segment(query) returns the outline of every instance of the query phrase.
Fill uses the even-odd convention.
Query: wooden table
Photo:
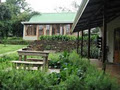
[[[19,61],[22,61],[22,56],[24,56],[24,61],[28,60],[27,59],[27,56],[42,56],[43,60],[43,67],[48,67],[48,59],[49,51],[37,51],[23,50],[19,50],[18,53],[19,57]],[[37,62],[36,61],[36,63],[37,63]]]

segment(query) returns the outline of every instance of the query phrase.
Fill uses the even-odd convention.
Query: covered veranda
[[[82,57],[83,51],[83,32],[84,30],[88,30],[88,52],[87,56],[89,60],[90,58],[90,40],[91,34],[90,32],[92,28],[98,27],[102,28],[101,29],[102,44],[101,49],[102,53],[101,53],[102,68],[105,72],[106,68],[106,63],[107,65],[110,64],[111,66],[111,62],[109,62],[107,55],[108,51],[107,44],[107,42],[111,42],[106,38],[108,38],[107,33],[111,31],[108,30],[108,24],[120,16],[120,0],[83,0],[77,14],[72,27],[72,31],[75,32],[79,32],[77,33],[81,32],[82,34],[81,46],[80,51],[81,51],[80,53]],[[112,62],[112,65],[118,65],[118,69],[120,65],[119,63],[116,63]],[[78,41],[77,47],[77,52],[79,52],[79,40]],[[112,23],[114,24],[118,24],[119,27],[120,22],[117,23]],[[79,34],[78,33],[78,38],[79,38]]]

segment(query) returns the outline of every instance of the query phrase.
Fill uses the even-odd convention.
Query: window
[[[60,35],[60,25],[56,25],[57,32],[55,33],[58,35]]]
[[[69,24],[65,26],[66,30],[66,33],[69,34],[70,32],[70,24]]]
[[[26,34],[24,35],[29,36],[36,36],[36,33],[37,25],[27,25],[26,28]]]
[[[43,25],[39,25],[39,35],[43,35]]]
[[[49,35],[50,29],[50,25],[46,25],[46,35]]]

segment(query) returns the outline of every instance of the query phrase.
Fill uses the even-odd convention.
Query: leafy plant
[[[112,78],[107,74],[103,74],[103,72],[97,69],[95,66],[91,65],[88,59],[79,57],[79,55],[74,51],[70,53],[66,52],[55,54],[50,54],[49,58],[52,60],[56,62],[60,61],[61,66],[60,71],[60,73],[51,73],[39,71],[31,71],[19,69],[19,70],[13,68],[11,63],[8,61],[16,58],[19,58],[15,56],[17,55],[7,58],[9,57],[0,58],[1,60],[3,59],[0,64],[0,90],[38,90],[118,90],[120,89],[118,85],[114,79],[110,79]]]

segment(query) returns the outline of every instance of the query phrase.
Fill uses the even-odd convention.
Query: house
[[[80,7],[78,11],[73,24],[72,29],[73,32],[82,32],[87,29],[89,33],[88,36],[89,37],[88,40],[88,59],[90,56],[90,31],[92,28],[99,27],[101,28],[102,46],[101,47],[102,55],[102,59],[101,57],[103,64],[103,69],[104,71],[106,67],[106,63],[111,63],[116,64],[120,63],[120,0],[82,0],[81,6]],[[82,56],[83,47],[83,43],[81,43],[81,54]]]
[[[28,22],[22,22],[23,26],[24,24],[23,35],[23,39],[26,40],[38,40],[41,35],[68,35],[70,34],[70,30],[75,17],[76,13],[41,13],[43,14],[33,16]]]

